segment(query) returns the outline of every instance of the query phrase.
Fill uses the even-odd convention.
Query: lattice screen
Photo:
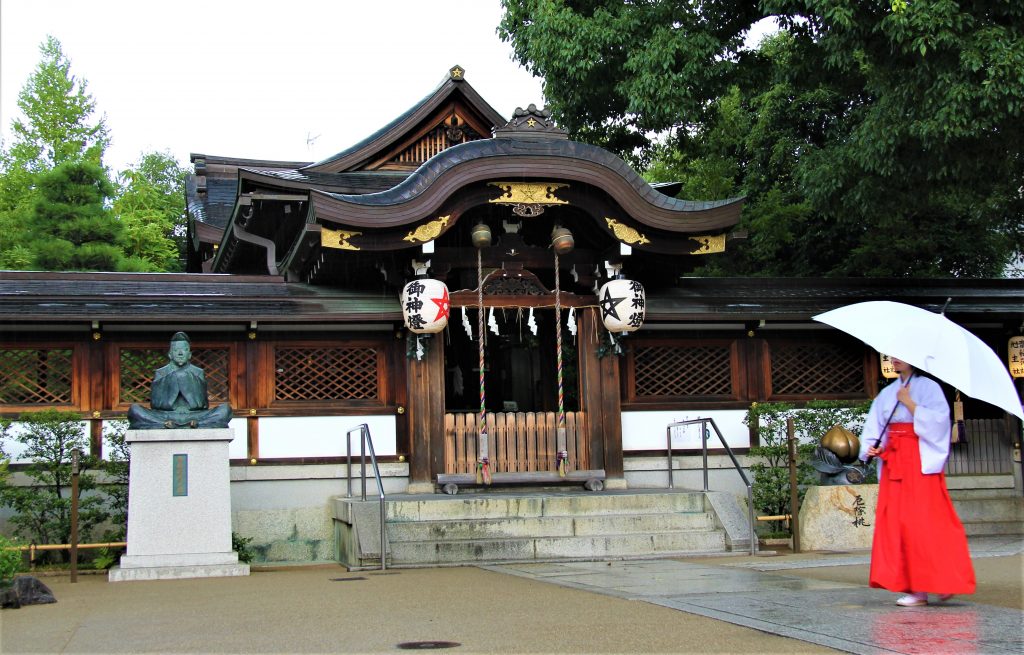
[[[360,347],[354,348],[280,347],[275,349],[275,399],[289,401],[374,400],[378,398],[378,352],[374,348]]]
[[[790,343],[769,343],[771,370],[772,395],[806,395],[861,394],[865,392],[864,383],[863,354],[858,350],[854,351],[835,344],[794,342]]]
[[[72,349],[0,349],[0,405],[35,405],[70,404],[72,400]]]
[[[731,348],[727,345],[715,346],[671,347],[656,346],[636,348],[634,357],[635,397],[732,396],[731,371]]]
[[[145,404],[149,402],[152,382],[155,371],[168,363],[166,348],[125,348],[120,350],[119,364],[120,368],[120,389],[119,400],[120,404],[138,403]],[[208,391],[208,399],[211,405],[220,403],[229,402],[229,369],[230,353],[228,348],[197,348],[192,350],[192,364],[204,370]]]

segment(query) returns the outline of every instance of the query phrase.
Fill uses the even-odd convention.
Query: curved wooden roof
[[[389,190],[370,194],[342,194],[313,189],[311,199],[317,220],[355,227],[390,228],[408,225],[432,214],[459,188],[481,181],[573,181],[591,185],[607,193],[635,220],[650,227],[678,233],[696,233],[731,229],[739,220],[743,198],[709,201],[678,200],[661,193],[644,180],[623,160],[610,152],[592,145],[561,139],[492,138],[464,143],[443,151],[428,161],[400,184]]]

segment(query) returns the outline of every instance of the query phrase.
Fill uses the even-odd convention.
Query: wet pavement
[[[974,653],[995,654],[1024,652],[1024,613],[1020,609],[973,603],[970,596],[955,598],[947,603],[915,608],[897,607],[893,593],[859,584],[786,575],[788,571],[817,568],[865,565],[871,560],[868,552],[845,555],[814,553],[783,558],[753,557],[696,561],[676,560],[527,564],[494,566],[488,569],[631,600],[638,600],[846,652],[862,654],[893,653]],[[1021,537],[985,537],[971,539],[972,559],[1005,558],[1003,575],[1022,578],[1019,555],[1024,548]]]
[[[256,568],[249,577],[109,583],[104,575],[81,575],[74,585],[66,577],[44,578],[59,602],[0,612],[0,653],[386,653],[409,649],[481,654],[514,653],[978,653],[997,655],[1024,652],[1024,604],[1021,600],[1021,538],[972,538],[971,545],[980,592],[946,604],[910,609],[894,606],[896,594],[866,587],[867,552],[713,557],[694,559],[515,564],[487,566],[350,572],[338,565]]]

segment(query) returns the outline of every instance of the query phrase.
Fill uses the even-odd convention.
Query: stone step
[[[511,538],[534,537],[564,537],[615,534],[644,534],[675,531],[710,530],[715,528],[713,515],[705,512],[695,513],[636,514],[627,515],[577,516],[510,517],[495,519],[475,519],[404,522],[392,521],[389,516],[388,529],[388,538],[391,543],[416,541]]]
[[[1012,487],[1007,488],[981,489],[949,489],[950,496],[954,501],[962,499],[978,499],[1001,498],[1020,498],[1019,493]]]
[[[994,522],[1011,521],[1024,522],[1024,498],[988,497],[977,497],[973,498],[954,498],[953,503],[957,513],[962,522],[976,522],[989,521]]]
[[[717,504],[725,501],[709,500],[703,492],[649,490],[609,491],[602,493],[561,492],[509,494],[419,495],[398,495],[387,498],[388,566],[403,567],[585,559],[661,557],[673,557],[699,553],[722,553],[737,545],[728,541]],[[353,570],[380,566],[380,512],[378,503],[336,497],[333,504],[339,561]]]
[[[676,493],[614,493],[541,496],[535,495],[507,496],[495,494],[401,499],[393,497],[387,501],[389,522],[504,518],[512,516],[523,517],[634,514],[676,512],[705,512],[704,495],[698,492],[680,492]]]
[[[725,550],[724,535],[719,531],[693,531],[687,532],[658,533],[646,535],[614,535],[583,537],[545,537],[531,538],[401,542],[389,544],[391,566],[413,566],[451,564],[479,564],[492,562],[531,561],[562,559],[584,560],[593,559],[682,555],[686,554],[720,552]],[[363,565],[373,565],[374,560],[364,560]]]
[[[963,525],[965,532],[968,536],[1007,535],[1024,535],[1024,522],[1020,521],[964,521]]]

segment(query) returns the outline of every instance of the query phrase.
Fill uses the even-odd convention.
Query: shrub
[[[0,587],[5,587],[10,585],[15,577],[24,568],[23,555],[21,550],[8,550],[19,545],[0,534]]]
[[[251,537],[244,537],[235,532],[231,532],[232,546],[232,550],[237,553],[239,561],[245,563],[250,563],[254,558],[254,554],[249,545],[253,538]]]

